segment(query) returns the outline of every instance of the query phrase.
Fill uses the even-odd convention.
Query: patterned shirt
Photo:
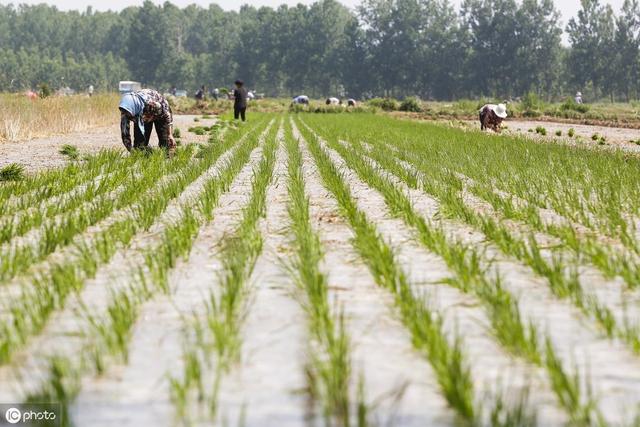
[[[143,122],[148,123],[155,122],[158,134],[164,136],[169,134],[169,128],[173,123],[172,112],[167,100],[157,91],[150,89],[143,89],[134,93],[140,95],[143,99],[145,105],[142,114]],[[123,113],[121,116],[121,134],[123,143],[128,150],[132,147],[129,122],[133,120],[135,122],[138,118],[132,118]],[[161,141],[161,144],[166,143],[166,141]],[[148,139],[148,135],[144,136]],[[138,124],[134,123],[135,127]]]

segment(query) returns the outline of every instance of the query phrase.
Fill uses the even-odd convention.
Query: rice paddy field
[[[208,143],[182,145],[171,160],[159,152],[131,155],[105,150],[0,186],[0,402],[57,402],[63,426],[416,426],[640,426],[640,191],[638,154],[590,147],[538,142],[516,136],[495,135],[367,113],[341,114],[254,113],[243,126],[219,125],[206,128]]]

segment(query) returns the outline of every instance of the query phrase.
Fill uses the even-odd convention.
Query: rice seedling
[[[356,207],[349,190],[345,184],[340,173],[327,155],[308,133],[305,138],[317,165],[324,184],[332,192],[354,232],[354,246],[368,267],[379,285],[393,293],[403,321],[412,334],[415,346],[425,352],[435,371],[443,394],[462,420],[471,423],[475,422],[479,416],[475,403],[473,385],[460,342],[457,338],[451,344],[443,331],[440,317],[428,309],[423,300],[414,296],[404,274],[399,268],[392,250],[382,239],[375,228],[367,219],[365,214]]]
[[[240,353],[241,343],[240,329],[242,324],[245,301],[248,293],[248,281],[258,256],[261,252],[263,242],[258,222],[265,212],[267,187],[271,182],[274,168],[276,143],[275,130],[272,128],[267,131],[262,160],[255,171],[252,182],[249,201],[242,209],[242,215],[232,234],[226,238],[220,254],[224,270],[219,274],[220,294],[211,292],[206,300],[204,320],[196,316],[185,328],[198,330],[194,341],[188,341],[185,345],[183,358],[186,362],[181,377],[169,376],[170,380],[171,393],[177,412],[184,414],[191,394],[190,390],[198,389],[199,401],[208,407],[207,419],[214,419],[217,414],[217,396],[220,380],[238,358]],[[214,364],[213,378],[215,378],[212,389],[203,393],[202,389],[200,361],[207,361]],[[211,191],[218,195],[220,190],[213,190],[213,185],[221,185],[228,186],[231,182],[231,176],[224,181],[212,181]],[[239,171],[239,162],[230,161],[230,170]],[[244,151],[241,155],[247,160],[250,152]]]
[[[233,229],[215,249],[223,270],[212,279],[217,286],[195,303],[198,309],[185,317],[181,359],[167,376],[160,398],[171,399],[177,418],[185,422],[225,422],[219,393],[242,361],[244,316],[251,307],[250,280],[263,243],[260,223],[265,214],[280,140],[287,152],[288,266],[308,327],[308,358],[305,362],[309,412],[331,426],[365,426],[377,421],[365,396],[365,378],[356,378],[351,353],[360,337],[348,335],[342,310],[331,305],[328,278],[335,267],[323,265],[324,253],[313,219],[315,197],[334,197],[351,234],[353,248],[379,287],[391,297],[392,307],[410,335],[417,353],[432,366],[434,382],[462,425],[536,426],[537,401],[549,393],[570,425],[607,425],[614,404],[609,395],[599,402],[600,383],[591,387],[589,368],[573,368],[571,349],[556,329],[545,334],[537,322],[550,319],[527,294],[520,295],[510,277],[535,278],[533,291],[550,294],[555,314],[564,300],[600,349],[612,340],[612,354],[601,353],[595,379],[621,384],[602,367],[608,357],[620,361],[626,350],[640,355],[640,326],[633,306],[640,281],[639,188],[635,183],[640,162],[634,154],[554,143],[550,140],[500,136],[372,114],[310,115],[301,112],[277,127],[273,115],[259,115],[246,126],[219,119],[211,127],[195,123],[191,131],[208,136],[209,144],[181,147],[170,162],[154,151],[123,156],[114,150],[82,157],[70,146],[63,154],[75,160],[60,168],[6,179],[0,169],[0,280],[3,296],[0,308],[0,368],[22,366],[22,353],[39,347],[34,337],[60,324],[56,312],[77,316],[78,322],[70,332],[79,351],[70,354],[55,342],[50,361],[35,353],[33,357],[43,368],[24,401],[60,401],[66,418],[80,388],[91,376],[109,374],[113,364],[135,363],[131,343],[137,322],[156,296],[172,300],[174,268],[187,258],[202,226],[213,219],[221,200],[260,143],[265,142],[251,181],[251,190]],[[376,191],[389,214],[402,222],[423,248],[445,262],[450,276],[432,286],[455,288],[486,313],[487,336],[532,370],[546,374],[546,387],[516,395],[498,386],[484,389],[475,374],[478,367],[468,356],[468,345],[430,304],[421,285],[408,280],[406,266],[385,238],[393,232],[373,221],[368,203],[352,190],[353,183]],[[75,312],[69,304],[75,294],[84,296],[86,280],[101,275],[122,249],[135,264],[125,267],[130,279],[115,284],[105,302]],[[308,151],[328,194],[307,185],[302,158]],[[611,282],[627,286],[623,294],[612,297],[586,281],[595,274],[605,287]],[[516,273],[504,271],[503,265],[519,266]],[[632,389],[634,378],[630,375],[623,386]],[[530,133],[547,134],[542,126]],[[466,237],[456,226],[473,232]],[[574,139],[574,128],[564,133]],[[597,144],[608,142],[597,134]],[[544,417],[551,401],[539,414]]]
[[[77,147],[73,145],[68,144],[64,144],[59,151],[59,153],[67,157],[72,160],[78,160],[79,158],[79,151]]]
[[[199,168],[193,168],[179,178],[160,187],[160,191],[152,191],[142,197],[137,206],[143,206],[147,209],[131,209],[129,216],[113,223],[94,237],[93,252],[98,252],[96,258],[106,261],[110,259],[117,242],[125,245],[138,230],[148,229],[155,219],[164,209],[169,201],[181,193],[183,189],[224,153],[237,139],[231,138],[223,145],[210,146],[211,153]],[[7,322],[0,329],[3,333],[0,337],[0,364],[9,361],[11,356],[30,335],[38,332],[51,312],[53,301],[58,301],[57,307],[63,306],[67,295],[68,286],[58,287],[56,275],[48,276],[46,271],[38,280],[43,284],[32,290],[26,290],[16,301],[10,301],[14,315],[26,316],[26,320],[21,322]],[[59,265],[62,272],[73,272],[75,280],[67,282],[82,284],[81,278],[87,273],[76,270],[76,258],[74,257]],[[22,258],[12,257],[13,264],[6,268],[12,268],[18,260],[24,263],[32,261],[27,250],[26,255],[16,251]],[[87,268],[89,274],[93,273],[96,265],[85,261],[79,265]],[[79,255],[81,260],[87,258],[87,245]],[[56,240],[52,238],[47,245],[55,244]],[[135,222],[131,223],[131,218],[138,218]],[[44,297],[39,295],[44,292]]]
[[[15,181],[20,181],[24,179],[25,175],[24,170],[24,166],[20,165],[16,163],[12,163],[6,166],[5,166],[0,169],[0,182]]]
[[[105,314],[100,317],[86,310],[86,317],[92,339],[86,344],[87,350],[76,363],[68,362],[73,369],[74,374],[48,375],[37,392],[32,393],[32,396],[45,396],[53,385],[79,377],[87,372],[104,373],[112,358],[126,363],[128,356],[128,343],[142,304],[150,299],[158,291],[165,293],[169,292],[168,273],[175,266],[176,258],[186,258],[200,226],[205,219],[203,215],[195,214],[192,206],[184,206],[176,222],[167,226],[159,243],[143,251],[143,256],[147,261],[143,267],[139,267],[136,279],[132,284],[113,294]],[[191,355],[185,367],[187,388],[191,387],[191,382],[199,379],[200,371],[195,357]],[[238,171],[237,162],[231,160],[221,172],[222,182],[230,182]],[[250,149],[238,150],[234,153],[235,158],[247,160],[249,151],[258,142],[248,138],[244,145]],[[78,391],[75,387],[56,400],[63,404],[65,409],[74,399]],[[179,401],[180,382],[172,379],[170,386],[173,397]],[[262,168],[262,185],[266,185],[264,179],[270,170]],[[248,255],[246,245],[237,253]],[[258,192],[263,199],[261,205],[264,210],[264,192]],[[212,176],[207,183],[220,182]],[[251,210],[254,225],[258,218]],[[203,191],[210,191],[211,186],[203,186]],[[271,171],[273,166],[273,152],[271,155]],[[257,255],[253,254],[254,262]]]
[[[383,195],[392,214],[400,217],[409,225],[417,230],[419,240],[428,248],[441,256],[456,275],[456,280],[450,283],[466,292],[472,292],[484,302],[490,318],[495,336],[504,347],[513,353],[523,357],[530,362],[540,366],[553,350],[552,345],[548,342],[545,357],[538,342],[540,334],[532,323],[526,325],[521,318],[516,299],[501,287],[499,275],[491,279],[479,263],[484,256],[468,246],[453,242],[441,231],[427,223],[424,219],[414,211],[409,200],[390,180],[386,178],[362,157],[361,151],[349,150],[334,140],[327,142],[364,181]],[[543,272],[549,279],[552,287],[557,294],[571,296],[583,302],[583,295],[575,276],[568,279],[563,273],[562,262],[558,259],[552,267],[545,263],[534,244],[531,266],[539,272]],[[437,193],[447,213],[477,225],[474,221],[480,217],[466,206],[458,194],[461,184],[457,186],[440,187],[441,191]],[[506,229],[489,219],[482,217],[483,233],[500,243],[503,250],[512,250],[516,248],[518,253],[526,252],[526,245],[514,243],[513,238]],[[590,401],[577,403],[571,411],[582,411],[592,414],[594,404]],[[378,159],[392,171],[399,166],[391,160],[393,156],[385,155]],[[544,364],[549,376],[553,377],[556,373],[549,364]],[[558,398],[562,390],[554,389]],[[308,138],[315,138],[314,135],[307,133]]]
[[[291,264],[291,271],[295,282],[304,295],[302,303],[308,316],[310,332],[318,348],[311,348],[312,359],[309,364],[307,375],[311,382],[310,391],[313,397],[322,404],[324,416],[330,424],[332,419],[339,425],[350,426],[351,413],[354,409],[351,400],[355,394],[351,389],[350,341],[344,327],[344,319],[341,313],[331,313],[328,297],[328,284],[326,275],[320,270],[320,262],[323,256],[319,237],[310,224],[309,200],[305,192],[305,184],[302,172],[302,161],[298,143],[292,136],[290,124],[286,124],[284,136],[288,154],[288,191],[290,199],[288,209],[291,220],[290,231],[294,238],[295,256]],[[366,404],[359,398],[358,417],[358,425],[362,426],[367,425]],[[315,355],[318,350],[321,355]]]

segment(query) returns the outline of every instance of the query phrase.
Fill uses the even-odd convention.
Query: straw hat
[[[498,117],[503,119],[507,117],[506,105],[502,103],[499,103],[494,110],[494,112]]]

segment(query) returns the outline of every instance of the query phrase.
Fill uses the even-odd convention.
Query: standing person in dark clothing
[[[243,123],[246,119],[246,113],[248,93],[241,80],[236,80],[235,83],[236,87],[233,91],[234,103],[234,119],[241,117]]]
[[[196,100],[200,101],[204,101],[205,97],[205,86],[203,85],[197,92],[196,90],[195,96]]]

